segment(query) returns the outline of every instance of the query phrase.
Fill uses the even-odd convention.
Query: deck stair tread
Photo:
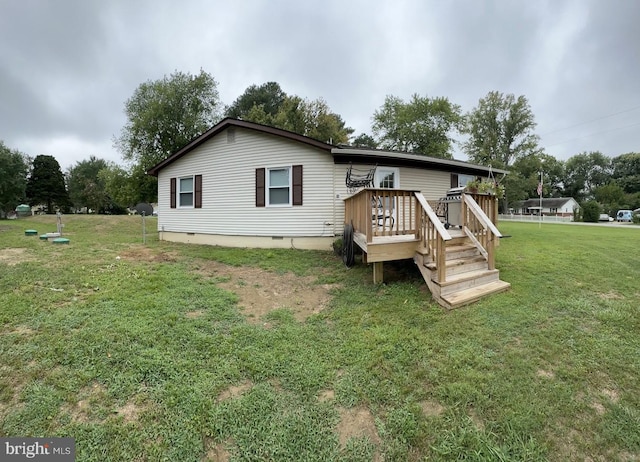
[[[450,268],[455,267],[486,261],[482,255],[477,255],[464,258],[458,258],[454,259],[446,260],[445,264],[446,268]],[[436,270],[436,262],[430,262],[425,264],[426,267],[431,270]]]
[[[462,282],[469,281],[480,278],[488,276],[493,274],[498,275],[500,271],[496,269],[492,270],[485,269],[481,269],[452,275],[448,277],[446,281],[437,283],[442,287],[445,287]]]
[[[445,302],[449,304],[453,308],[472,303],[486,296],[502,292],[509,289],[511,285],[507,282],[499,280],[473,287],[442,296]]]

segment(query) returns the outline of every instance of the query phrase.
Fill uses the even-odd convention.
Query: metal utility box
[[[462,228],[462,209],[461,202],[462,200],[461,195],[465,188],[463,187],[458,187],[449,189],[445,198],[441,199],[446,204],[446,211],[445,226],[447,229],[451,227],[456,227]]]

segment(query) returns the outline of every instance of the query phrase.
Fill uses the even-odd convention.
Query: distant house
[[[575,210],[579,209],[579,205],[576,200],[571,197],[562,197],[558,198],[542,198],[542,214],[567,217],[573,216]],[[516,214],[531,214],[540,215],[540,206],[541,206],[539,197],[518,202],[512,211]]]
[[[451,187],[457,187],[476,177],[486,177],[491,173],[502,175],[508,172],[461,161],[434,158],[422,155],[331,145],[291,132],[254,123],[227,118],[148,171],[149,175],[158,176],[158,231],[161,240],[241,247],[330,249],[333,241],[343,233],[345,210],[344,200],[353,193],[344,182],[349,165],[364,171],[375,168],[374,187],[421,191],[428,201],[438,201]]]

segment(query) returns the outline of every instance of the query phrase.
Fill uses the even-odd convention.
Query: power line
[[[640,105],[635,107],[597,118],[587,121],[582,122],[566,127],[547,132],[539,136],[545,136],[562,131],[566,130],[597,121],[605,119],[640,109]]]
[[[636,123],[621,127],[617,127],[592,133],[567,140],[559,142],[545,145],[549,147],[558,145],[585,138],[593,136],[618,130],[625,129],[633,127],[640,125],[640,121]]]

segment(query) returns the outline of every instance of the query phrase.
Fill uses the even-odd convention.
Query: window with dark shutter
[[[202,175],[195,175],[195,200],[194,207],[197,208],[202,208]]]
[[[171,178],[170,181],[170,208],[176,208],[176,178]]]
[[[303,205],[303,165],[294,165],[292,168],[292,177],[293,197],[292,201],[294,206],[299,205]]]
[[[256,171],[256,207],[265,207],[265,168],[257,168]]]

